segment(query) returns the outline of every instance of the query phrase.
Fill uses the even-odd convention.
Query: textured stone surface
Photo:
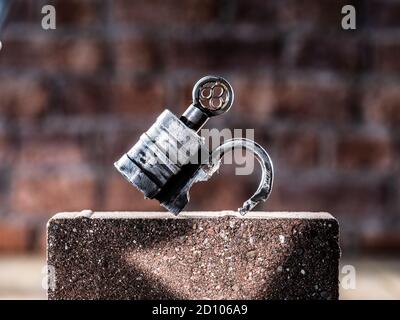
[[[93,213],[89,211],[78,213],[59,213],[48,222],[48,264],[51,270],[50,279],[54,286],[48,290],[48,299],[268,299],[338,299],[338,265],[340,254],[338,239],[339,229],[337,221],[327,213],[303,213],[253,212],[242,218],[232,211],[214,212],[185,212],[176,217],[169,213],[157,212],[105,212]]]

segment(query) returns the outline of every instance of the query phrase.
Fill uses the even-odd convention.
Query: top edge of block
[[[189,211],[181,212],[177,217],[168,212],[153,212],[133,211],[97,212],[93,212],[89,210],[85,210],[80,212],[64,212],[58,213],[49,220],[66,219],[77,219],[81,218],[100,219],[191,219],[195,218],[197,219],[206,218],[235,217],[241,219],[309,219],[311,220],[316,219],[320,220],[323,219],[336,220],[332,215],[326,212],[272,212],[256,211],[250,212],[244,216],[240,215],[237,211]]]

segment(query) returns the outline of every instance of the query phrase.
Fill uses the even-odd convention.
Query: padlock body
[[[155,123],[151,126],[149,130],[142,134],[138,142],[114,164],[118,171],[131,183],[144,193],[146,198],[155,198],[159,199],[161,203],[170,201],[174,196],[175,190],[180,190],[186,182],[195,172],[200,165],[202,160],[200,155],[204,155],[208,156],[208,151],[201,137],[193,130],[189,128],[169,110],[165,110],[157,119]]]

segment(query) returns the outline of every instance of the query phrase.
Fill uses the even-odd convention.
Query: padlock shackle
[[[211,154],[210,158],[211,166],[211,170],[210,175],[217,171],[225,154],[239,148],[247,150],[253,153],[253,154],[260,164],[262,171],[262,175],[260,183],[257,190],[249,199],[244,202],[242,207],[237,210],[243,215],[252,210],[259,203],[267,200],[271,192],[273,184],[273,164],[271,158],[264,148],[255,142],[251,140],[243,138],[236,138],[228,140],[223,144],[215,149]]]

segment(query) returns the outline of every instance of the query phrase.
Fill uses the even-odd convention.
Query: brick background
[[[237,99],[231,112],[207,125],[223,128],[255,128],[255,139],[267,149],[275,163],[276,179],[272,196],[259,210],[329,211],[341,221],[343,247],[357,249],[400,248],[399,158],[400,154],[400,2],[393,0],[324,1],[300,0],[165,1],[157,0],[12,0],[13,5],[0,37],[3,44],[0,61],[0,251],[36,250],[42,247],[44,222],[56,212],[67,210],[158,210],[158,202],[146,201],[115,172],[112,163],[136,141],[167,105],[175,113],[180,114],[190,102],[191,87],[196,80],[207,74],[222,75],[233,83]],[[208,183],[195,185],[188,210],[234,209],[257,188],[257,176],[235,177],[228,165]],[[342,31],[340,8],[345,4],[354,4],[357,9],[357,31]],[[57,8],[57,31],[41,30],[41,6],[52,3]]]

